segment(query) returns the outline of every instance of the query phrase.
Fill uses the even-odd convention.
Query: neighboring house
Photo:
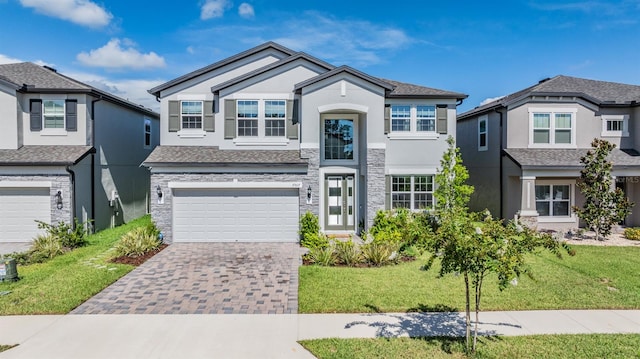
[[[56,224],[61,221],[71,224],[76,217],[80,222],[91,221],[96,230],[111,227],[148,213],[149,201],[149,176],[146,168],[140,168],[140,164],[159,142],[159,115],[150,110],[60,74],[56,70],[31,63],[0,64],[0,199],[0,242],[17,242],[30,241],[39,231],[35,220]]]
[[[273,42],[268,42],[148,90],[161,101],[161,143],[143,163],[151,170],[151,184],[154,197],[151,207],[152,218],[163,232],[167,241],[298,241],[299,216],[307,211],[317,214],[323,231],[331,233],[354,233],[370,226],[377,211],[390,207],[430,208],[433,203],[434,174],[445,149],[447,135],[455,136],[456,107],[467,95],[380,79],[346,66],[336,67],[307,54],[293,51]]]
[[[463,160],[470,173],[470,183],[476,187],[470,208],[476,210],[487,208],[495,215],[510,219],[516,215],[539,228],[565,230],[579,227],[579,222],[571,207],[583,205],[584,200],[576,184],[583,166],[580,161],[590,148],[594,138],[601,138],[613,143],[617,146],[610,157],[617,186],[623,189],[633,202],[640,203],[640,127],[636,123],[640,118],[640,86],[583,79],[565,76],[558,76],[541,81],[535,85],[459,115],[457,144],[461,149]],[[636,208],[626,220],[627,225],[640,225],[640,211]]]

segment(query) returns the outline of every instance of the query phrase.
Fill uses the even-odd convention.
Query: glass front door
[[[355,230],[355,212],[354,179],[354,175],[328,175],[325,179],[325,228],[329,230]]]

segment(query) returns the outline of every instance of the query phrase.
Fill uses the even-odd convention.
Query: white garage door
[[[174,189],[173,206],[173,241],[179,242],[244,241],[296,242],[298,237],[299,203],[298,189]]]
[[[27,242],[33,239],[36,234],[43,232],[38,229],[35,220],[39,220],[47,223],[51,223],[50,192],[50,188],[0,188],[0,242]]]

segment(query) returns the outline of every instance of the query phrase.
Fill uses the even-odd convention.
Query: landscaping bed
[[[158,249],[150,251],[144,254],[137,256],[133,257],[129,256],[121,256],[114,258],[109,262],[116,263],[135,266],[136,267],[142,264],[152,257],[160,252],[169,245],[162,243]]]

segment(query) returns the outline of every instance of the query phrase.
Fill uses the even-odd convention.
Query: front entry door
[[[355,230],[355,216],[354,175],[327,175],[325,179],[325,228],[328,230]]]

